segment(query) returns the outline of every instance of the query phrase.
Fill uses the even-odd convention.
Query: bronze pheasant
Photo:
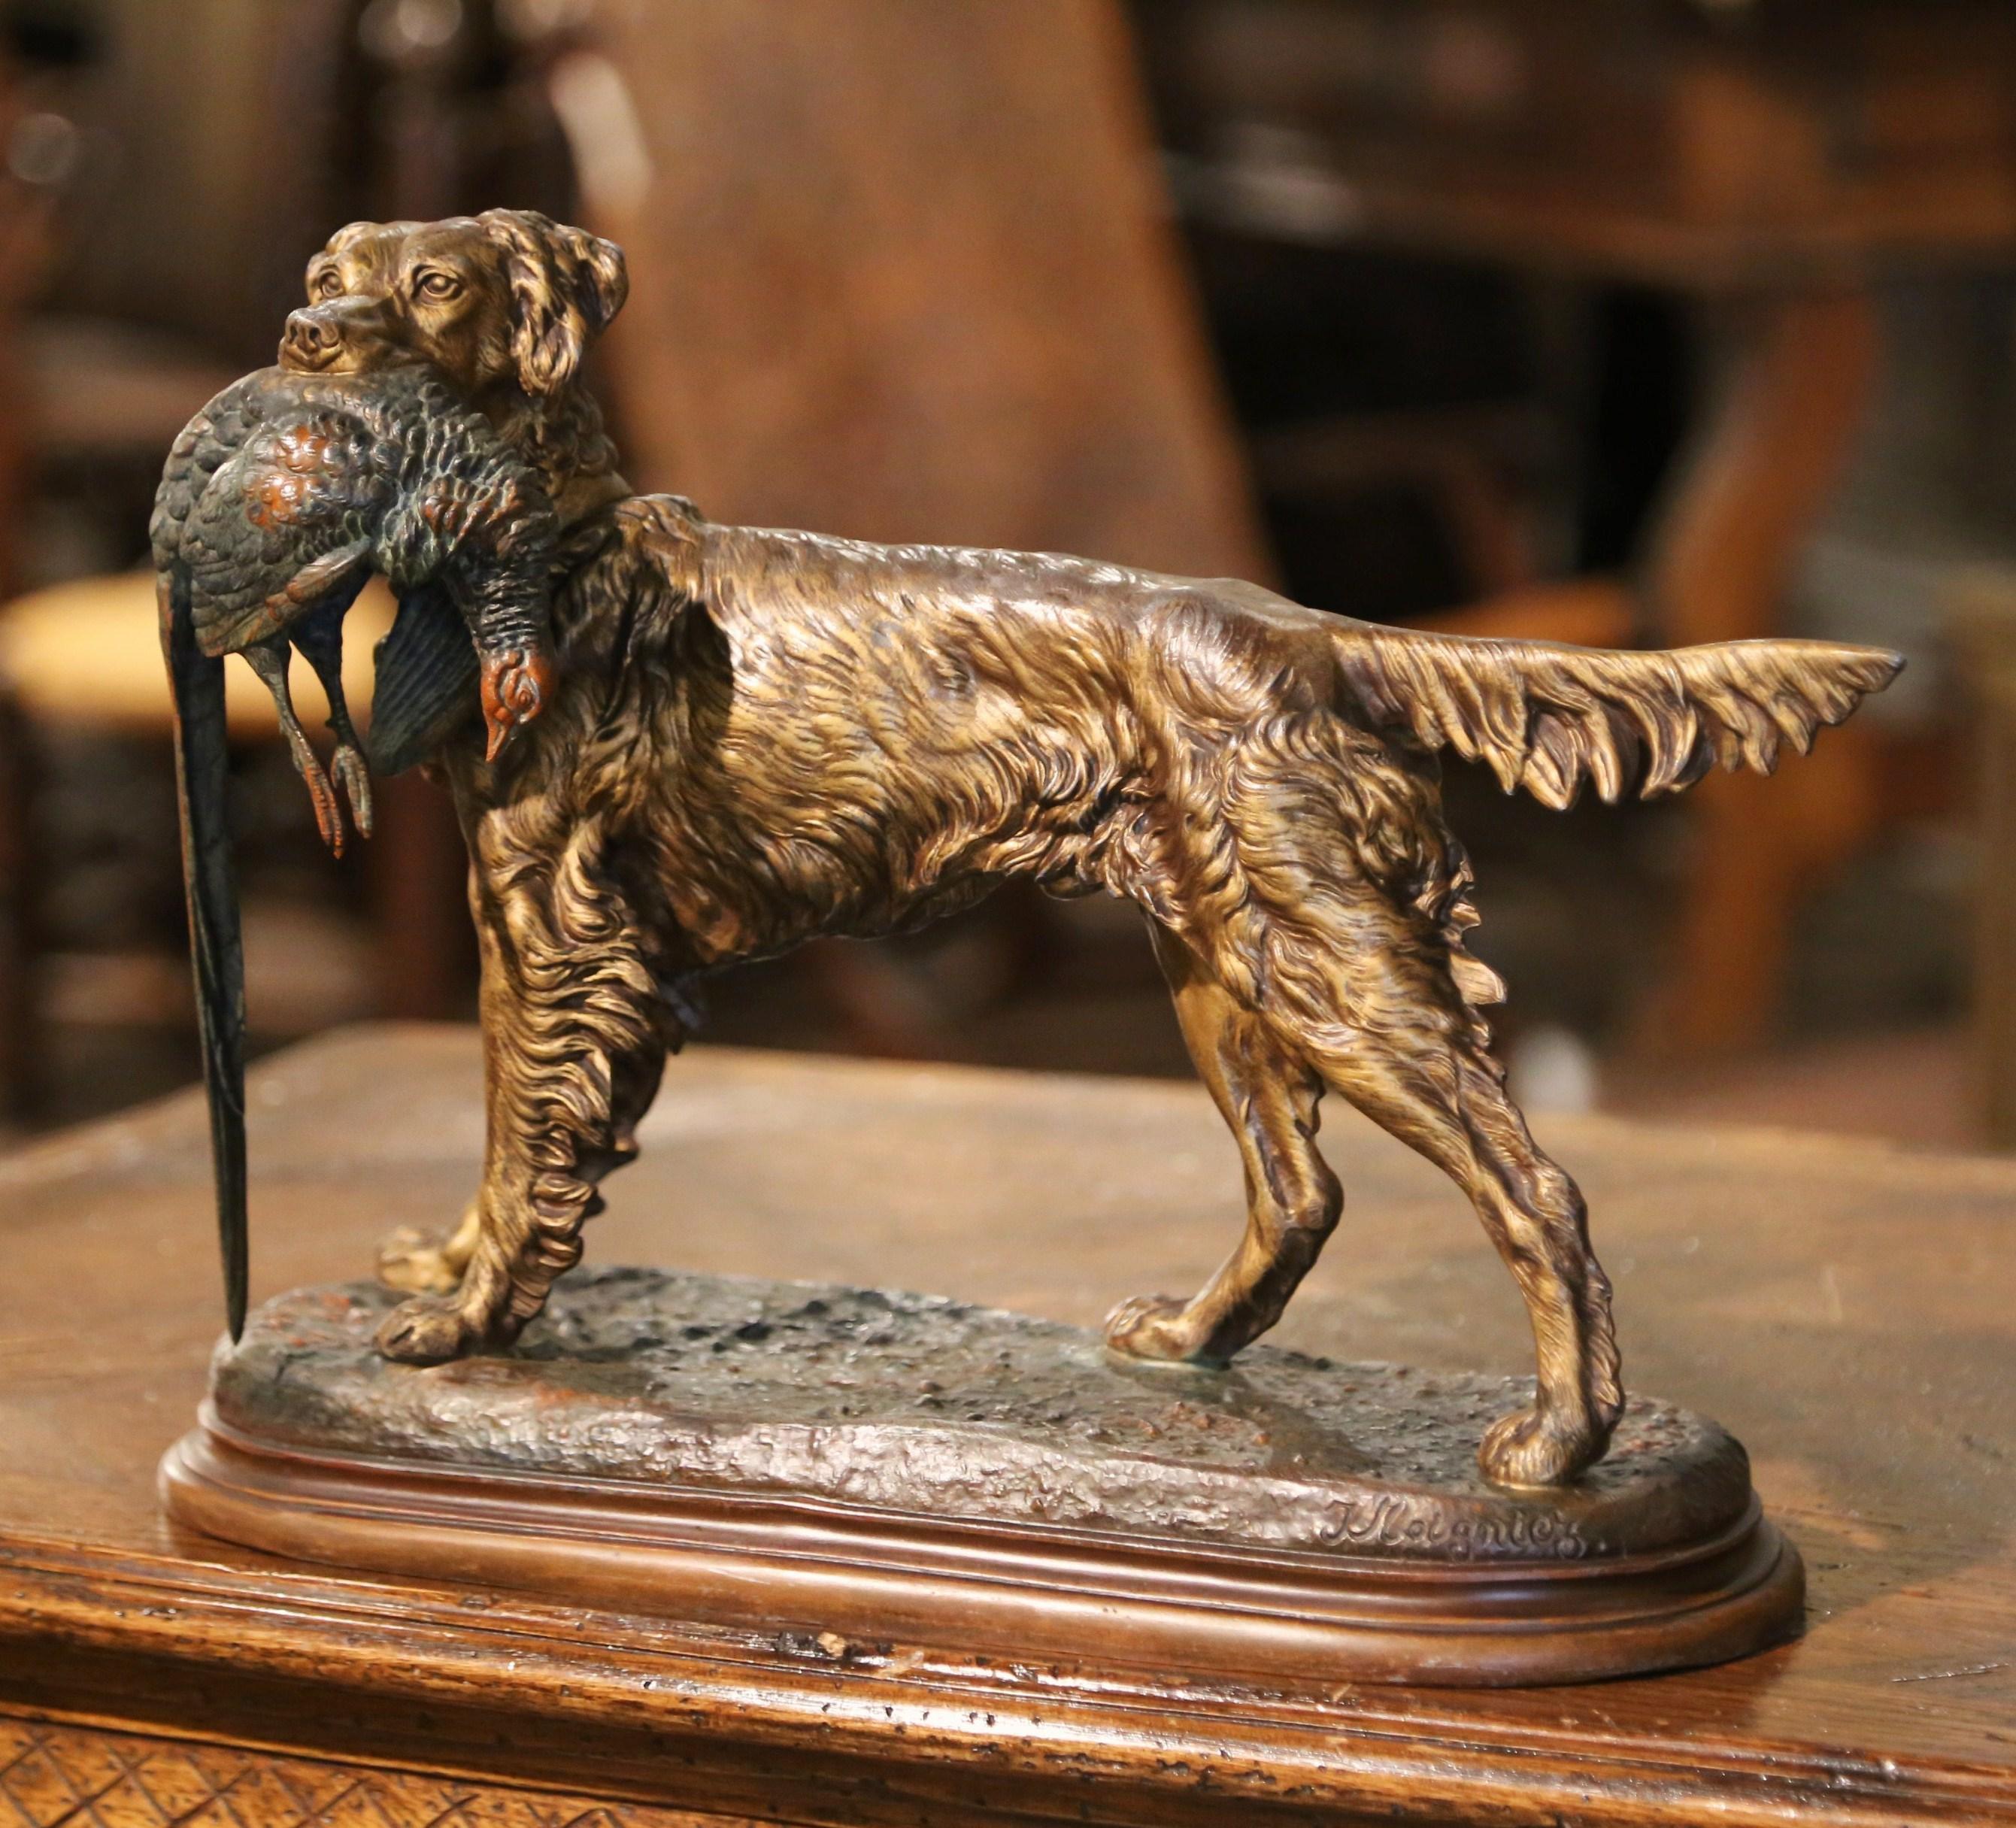
[[[166,465],[150,526],[166,657],[175,705],[185,869],[213,1130],[230,1323],[235,1337],[243,1322],[247,1257],[243,1118],[243,966],[229,849],[221,813],[226,760],[222,657],[242,653],[269,689],[325,840],[340,855],[345,830],[336,790],[300,726],[288,690],[291,652],[298,648],[323,683],[337,740],[333,768],[358,830],[372,829],[368,768],[340,685],[342,620],[369,574],[380,572],[401,595],[401,612],[378,657],[387,687],[374,707],[371,755],[382,772],[396,772],[437,745],[480,697],[492,754],[551,697],[554,679],[547,615],[556,522],[541,480],[425,366],[406,365],[363,376],[301,376],[268,368],[243,379],[208,403],[176,441]]]

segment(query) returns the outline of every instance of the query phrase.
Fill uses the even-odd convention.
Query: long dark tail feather
[[[199,1024],[210,1119],[218,1219],[229,1328],[234,1343],[243,1335],[249,1279],[243,1054],[243,969],[239,909],[227,818],[228,754],[223,660],[202,656],[194,642],[187,567],[178,560],[157,581],[163,645],[173,700],[185,882]]]

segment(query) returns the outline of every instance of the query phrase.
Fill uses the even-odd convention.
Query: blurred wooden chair
[[[86,170],[74,244],[62,250],[63,311],[16,325],[0,346],[0,492],[20,469],[50,476],[135,478],[132,534],[140,539],[150,475],[191,412],[251,362],[268,358],[308,256],[339,222],[365,213],[448,214],[466,205],[470,143],[486,138],[459,109],[491,27],[486,7],[453,9],[444,35],[439,12],[322,0],[266,9],[268,29],[248,34],[243,7],[213,3],[124,9],[106,63],[77,98],[91,140],[147,153],[167,178],[116,183]],[[0,1105],[19,1108],[34,1053],[38,954],[33,751],[37,727],[167,737],[170,724],[150,576],[92,575],[5,603],[13,583],[0,583],[0,862],[8,891],[0,917]],[[388,1015],[438,1017],[459,1010],[473,973],[461,839],[446,798],[423,782],[376,783],[379,833],[369,849],[377,1007]],[[371,644],[390,620],[382,592],[353,613],[346,645],[346,689],[361,716],[369,705]],[[248,744],[278,738],[265,694],[248,678],[232,679],[233,736]],[[307,668],[295,671],[304,721],[320,700]],[[187,107],[186,71],[204,69],[206,107]]]
[[[628,250],[632,297],[603,351],[628,474],[638,485],[689,494],[711,517],[874,538],[1070,551],[1179,573],[1265,577],[1269,570],[1233,434],[1175,241],[1127,27],[1114,0],[1020,0],[1013,5],[948,6],[931,0],[725,0],[683,11],[675,33],[645,0],[607,0],[545,50],[547,88],[572,149],[586,218]],[[813,948],[810,966],[862,1050],[897,1053],[956,1053],[949,1024],[877,948]],[[1004,950],[1031,956],[1031,927],[1050,918],[1032,898]]]
[[[1681,644],[1777,632],[1785,588],[1849,455],[1881,358],[1870,281],[1888,265],[2001,268],[2016,246],[2016,15],[1991,0],[1932,8],[1892,0],[1835,8],[1619,5],[1602,0],[1481,6],[1453,0],[1170,0],[1154,9],[1161,60],[1185,122],[1186,196],[1207,220],[1255,235],[1435,251],[1557,279],[1564,275],[1653,287],[1694,305],[1713,368],[1693,438],[1633,576],[1523,591],[1445,620],[1447,627],[1615,644]],[[1773,782],[1718,775],[1689,797],[1692,855],[1656,1029],[1665,1045],[1705,1051],[1755,1043],[1769,1030],[1798,894],[1815,875],[1845,860],[1881,817],[1881,742],[1870,721],[1857,720]]]
[[[23,429],[25,415],[20,328],[21,303],[38,280],[46,261],[48,198],[0,170],[0,597],[10,589],[17,574],[23,474],[27,458]],[[31,947],[32,911],[27,887],[23,816],[27,777],[20,721],[0,678],[0,1124],[19,1108],[18,1090],[33,1069],[29,1046],[32,1009],[28,959]],[[24,106],[10,65],[0,57],[0,139],[10,139]]]
[[[676,34],[643,0],[605,0],[578,45],[554,60],[549,87],[572,143],[587,213],[629,250],[632,297],[607,347],[633,480],[691,494],[712,516],[871,538],[1067,550],[1201,576],[1267,570],[1246,480],[1175,242],[1128,31],[1114,0],[1021,0],[1013,6],[947,7],[931,0],[722,1],[686,12]]]
[[[0,607],[0,700],[8,707],[10,741],[0,753],[0,770],[13,774],[0,829],[0,859],[16,888],[19,941],[10,1024],[16,1077],[8,1089],[19,1110],[35,1050],[37,972],[43,955],[31,904],[40,879],[31,755],[38,734],[59,732],[167,737],[169,725],[153,575],[142,572],[80,580],[31,593]],[[450,1013],[460,1001],[452,966],[469,945],[459,891],[464,869],[459,846],[443,851],[439,790],[412,776],[374,782],[377,835],[365,849],[374,946],[375,1006],[387,1014],[425,1017]],[[345,694],[361,721],[368,718],[373,686],[372,646],[390,627],[394,604],[383,586],[373,583],[347,619],[344,666]],[[243,746],[279,741],[271,699],[248,670],[233,664],[227,671],[231,736]],[[304,727],[316,729],[326,709],[311,671],[295,668],[295,696]]]
[[[1982,567],[1956,582],[1948,605],[1949,636],[1960,659],[1972,719],[1976,850],[1972,952],[1975,1079],[1980,1116],[1990,1142],[1999,1150],[2016,1150],[2016,570]]]
[[[32,720],[117,732],[157,732],[167,725],[167,689],[161,659],[154,581],[151,571],[74,580],[17,598],[0,610],[0,674],[16,707]],[[371,701],[371,643],[389,628],[391,605],[382,587],[373,586],[346,624],[345,691],[362,713]],[[238,741],[277,740],[279,732],[270,697],[247,668],[227,668],[230,732]],[[294,691],[305,727],[317,727],[324,707],[312,671],[297,668]]]

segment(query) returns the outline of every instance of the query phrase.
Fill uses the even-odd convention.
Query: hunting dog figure
[[[1199,1294],[1125,1301],[1107,1322],[1111,1348],[1147,1359],[1222,1363],[1273,1325],[1338,1221],[1342,1193],[1316,1146],[1319,1100],[1332,1091],[1442,1168],[1467,1193],[1524,1295],[1538,1351],[1535,1402],[1490,1427],[1479,1456],[1490,1479],[1527,1487],[1566,1481],[1602,1454],[1623,1402],[1609,1297],[1575,1182],[1535,1146],[1492,1054],[1481,1009],[1503,988],[1463,944],[1476,918],[1463,850],[1443,822],[1436,752],[1450,749],[1559,808],[1588,780],[1604,799],[1678,790],[1717,765],[1766,771],[1894,676],[1895,655],[1833,643],[1776,640],[1636,653],[1407,632],[1306,609],[1251,584],[1157,575],[1072,557],[909,546],[712,524],[682,498],[629,495],[578,369],[584,350],[623,301],[622,257],[611,244],[527,213],[494,211],[472,220],[350,226],[316,257],[280,351],[289,370],[363,376],[421,363],[493,425],[553,503],[556,558],[539,699],[502,743],[487,743],[473,664],[439,668],[438,701],[402,709],[389,758],[423,729],[466,832],[481,952],[488,1135],[481,1186],[459,1230],[443,1245],[395,1251],[385,1271],[412,1293],[379,1334],[390,1357],[425,1364],[509,1342],[577,1258],[601,1176],[635,1153],[634,1130],[692,1022],[689,986],[715,970],[825,935],[881,935],[935,919],[1021,876],[1062,895],[1107,891],[1142,909],[1194,1061],[1239,1146],[1249,1204],[1243,1237]],[[470,641],[438,593],[416,586],[380,657],[380,694],[401,692],[398,656]]]

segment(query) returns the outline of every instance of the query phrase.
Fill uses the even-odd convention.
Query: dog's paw
[[[1142,1296],[1121,1301],[1107,1317],[1104,1337],[1109,1349],[1125,1355],[1156,1362],[1204,1362],[1206,1340],[1189,1314],[1189,1303],[1176,1297]]]
[[[1478,1456],[1484,1475],[1494,1484],[1508,1487],[1544,1488],[1564,1484],[1600,1456],[1604,1442],[1593,1429],[1571,1427],[1545,1410],[1526,1409],[1501,1417],[1486,1430]]]
[[[474,1341],[473,1333],[454,1301],[437,1295],[421,1295],[401,1303],[388,1314],[376,1332],[376,1345],[382,1355],[394,1361],[414,1365],[436,1365],[458,1357]]]
[[[450,1261],[442,1236],[423,1233],[415,1228],[402,1226],[391,1232],[380,1246],[376,1261],[376,1277],[384,1286],[412,1294],[445,1294],[452,1293],[459,1284],[461,1271]]]

